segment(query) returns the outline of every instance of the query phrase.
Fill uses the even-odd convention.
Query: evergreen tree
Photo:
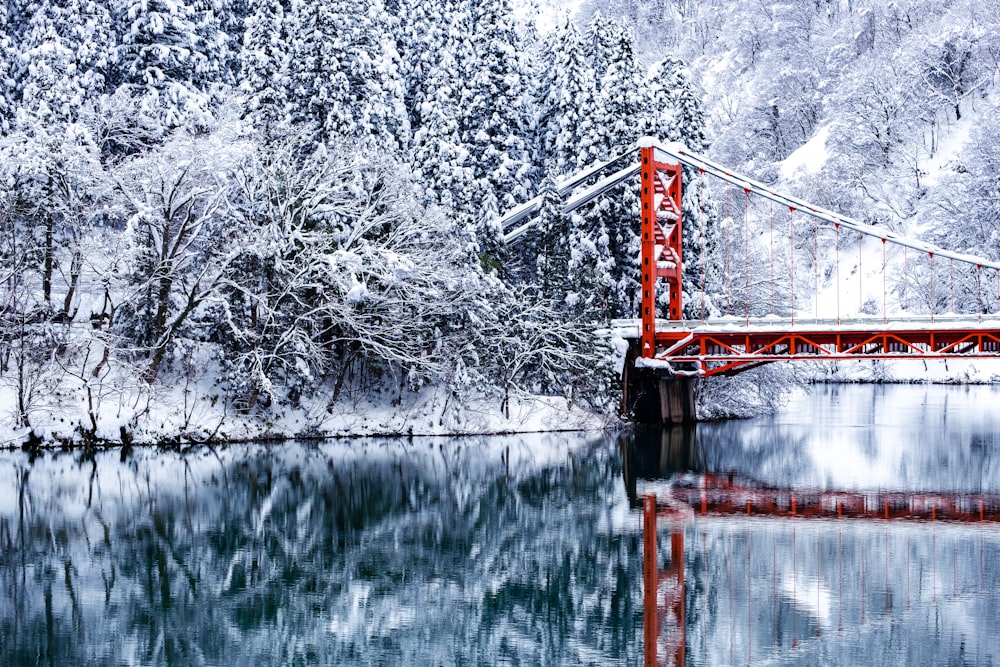
[[[399,58],[394,41],[385,36],[393,34],[395,24],[380,0],[367,0],[361,9],[354,3],[339,0],[327,3],[303,3],[298,5],[297,30],[289,66],[289,97],[293,121],[315,127],[317,141],[323,141],[332,137],[374,137],[397,146],[406,145],[406,127],[402,83],[399,77]]]
[[[478,208],[477,238],[483,255],[490,261],[502,262],[503,250],[500,230],[489,225],[499,212],[505,211],[527,198],[532,189],[529,180],[530,166],[525,139],[528,133],[529,123],[525,108],[526,79],[519,39],[514,26],[509,0],[489,0],[473,4],[472,11],[475,58],[469,68],[468,87],[463,93],[463,140],[471,154],[475,185],[473,196]]]
[[[643,89],[645,107],[642,121],[643,133],[666,142],[679,141],[695,152],[705,152],[708,147],[706,132],[706,120],[700,96],[696,89],[686,65],[678,58],[669,57],[654,64],[647,73]]]
[[[286,118],[286,96],[287,88],[282,80],[286,71],[286,46],[285,16],[281,0],[251,0],[240,55],[241,89],[246,96],[243,105],[244,115],[252,126],[261,133],[265,142],[271,141],[277,132],[277,128]]]
[[[634,41],[630,30],[614,24],[609,31],[611,42],[607,47],[610,51],[595,54],[594,59],[599,91],[598,110],[600,120],[595,124],[597,144],[601,159],[606,159],[633,147],[639,136],[639,123],[643,109],[643,101],[641,92],[642,78],[635,54]],[[606,67],[601,71],[600,63],[606,63]]]
[[[12,76],[13,62],[14,57],[12,29],[9,19],[8,7],[5,5],[0,7],[0,135],[6,134],[9,130],[13,114],[14,96],[14,81]]]
[[[456,66],[458,60],[456,50],[467,36],[461,34],[461,30],[466,29],[454,2],[427,3],[423,0],[402,0],[400,8],[400,28],[397,45],[401,58],[401,72],[404,89],[404,104],[412,132],[419,131],[423,121],[425,103],[436,94],[435,85],[446,85],[453,90],[459,81],[460,72]],[[441,61],[447,58],[452,68],[441,73]],[[447,75],[447,80],[440,80],[442,74]]]
[[[107,71],[112,41],[110,30],[110,15],[104,5],[90,0],[69,0],[63,5],[43,0],[27,24],[27,30],[20,40],[21,48],[17,70],[20,89],[20,107],[28,123],[30,117],[46,125],[75,122],[84,103],[105,92]]]
[[[461,109],[465,71],[460,63],[469,63],[474,56],[470,39],[471,17],[468,4],[459,0],[440,3],[427,3],[422,0],[404,0],[401,6],[401,36],[399,42],[402,55],[406,107],[411,129],[410,157],[416,182],[422,187],[424,201],[444,207],[459,217],[463,226],[471,227],[474,214],[472,204],[472,156],[463,141]]]
[[[540,297],[545,301],[562,308],[566,308],[566,299],[570,290],[570,217],[562,211],[562,202],[556,190],[556,182],[549,176],[543,181],[541,193],[543,198],[538,217],[538,222],[530,242],[525,240],[523,251],[527,251],[524,256],[534,259],[534,268],[533,283],[537,284]]]
[[[413,133],[412,148],[412,161],[416,179],[423,189],[425,202],[437,204],[458,213],[469,222],[471,206],[473,176],[472,159],[467,148],[462,142],[459,120],[460,113],[457,96],[451,80],[456,64],[446,52],[439,64],[428,72],[428,96],[421,106],[422,114],[420,126]]]
[[[118,54],[111,83],[115,86],[129,86],[140,101],[143,115],[159,124],[163,133],[182,126],[200,130],[206,130],[213,122],[213,93],[218,92],[225,77],[224,66],[227,58],[225,34],[221,31],[218,18],[204,0],[116,0],[114,17],[119,38]]]
[[[615,59],[614,50],[617,44],[617,34],[622,28],[613,17],[604,16],[601,12],[596,11],[587,27],[583,42],[584,53],[594,71],[595,77],[598,81],[602,78],[611,64]]]
[[[571,174],[582,165],[581,146],[583,138],[595,135],[593,112],[595,101],[595,88],[592,71],[584,57],[582,37],[572,21],[567,19],[545,42],[540,60],[536,98],[538,118],[536,125],[536,142],[540,167],[545,174],[561,176]]]
[[[633,149],[638,138],[642,106],[640,91],[641,80],[634,50],[634,42],[630,31],[612,21],[599,32],[603,36],[592,56],[596,72],[604,71],[599,77],[595,129],[588,155],[591,160],[603,160]],[[639,205],[637,188],[625,186],[611,195],[602,196],[588,215],[601,217],[601,224],[596,228],[606,230],[610,266],[614,266],[613,287],[605,317],[629,316],[638,312],[639,278]]]
[[[605,322],[615,313],[613,301],[616,282],[614,261],[611,256],[609,237],[602,217],[598,215],[571,214],[568,234],[570,253],[568,276],[569,289],[565,302],[571,315],[588,322]]]

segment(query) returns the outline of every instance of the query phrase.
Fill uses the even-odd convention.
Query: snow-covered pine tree
[[[663,141],[680,141],[693,151],[705,152],[709,146],[706,134],[706,119],[700,95],[684,62],[680,58],[668,57],[652,65],[646,75],[642,93],[646,108],[643,113],[643,130],[646,135],[655,136]]]
[[[290,33],[290,53],[286,83],[290,120],[314,133],[318,142],[325,140],[327,109],[347,95],[348,86],[345,74],[340,71],[337,51],[333,45],[333,37],[337,28],[337,16],[332,6],[327,3],[296,3],[291,19],[295,28]]]
[[[473,206],[471,206],[473,177],[472,159],[466,145],[462,142],[459,121],[460,112],[452,75],[457,66],[449,52],[445,52],[439,63],[429,70],[427,80],[428,94],[421,106],[421,122],[413,133],[411,150],[414,175],[416,180],[423,190],[425,202],[439,205],[455,213],[467,223],[471,224]]]
[[[604,76],[607,69],[615,58],[614,51],[618,41],[617,33],[622,29],[618,21],[611,17],[603,15],[600,11],[596,11],[588,24],[583,39],[583,45],[584,53],[594,71],[597,80]]]
[[[264,143],[269,143],[277,134],[279,126],[286,120],[287,88],[282,80],[286,71],[288,51],[286,47],[288,35],[285,29],[285,18],[282,0],[250,0],[240,56],[240,88],[245,97],[243,101],[243,113],[248,122],[261,136]]]
[[[411,129],[410,159],[416,181],[422,190],[424,202],[441,206],[458,216],[463,226],[471,228],[475,213],[472,202],[472,165],[468,148],[463,144],[462,129],[460,121],[464,71],[460,63],[468,63],[474,56],[470,39],[471,15],[467,3],[455,0],[439,3],[427,3],[422,0],[404,0],[400,7],[401,27],[399,45],[402,56],[406,106]]]
[[[418,131],[422,124],[424,104],[435,95],[437,85],[445,84],[453,89],[461,73],[456,69],[455,50],[463,37],[456,25],[459,21],[455,2],[428,3],[423,0],[401,0],[399,15],[399,33],[397,39],[397,46],[401,59],[400,68],[404,89],[404,103],[412,132]],[[452,69],[443,73],[451,77],[452,81],[431,80],[438,77],[442,74],[436,71],[445,57],[451,58]]]
[[[473,39],[475,58],[467,66],[467,87],[462,94],[462,128],[463,140],[471,154],[471,164],[475,181],[473,195],[477,210],[476,234],[485,265],[502,265],[504,252],[500,229],[491,224],[498,214],[527,199],[533,188],[529,180],[531,168],[526,142],[530,127],[526,105],[527,81],[525,64],[522,60],[523,49],[515,27],[509,0],[486,0],[472,3]]]
[[[218,19],[204,0],[113,0],[113,16],[119,41],[111,84],[115,87],[128,85],[141,103],[141,111],[146,118],[159,124],[162,134],[181,126],[204,132],[214,121],[213,95],[225,77],[223,66],[226,59],[226,36],[221,31]]]
[[[228,57],[224,65],[224,80],[233,83],[239,80],[240,74],[241,41],[248,28],[247,22],[252,12],[253,6],[257,4],[254,0],[203,0],[218,19],[220,29],[226,38],[227,42],[226,52]],[[284,9],[288,8],[291,0],[285,0]]]
[[[20,39],[20,50],[16,70],[20,96],[20,113],[23,123],[28,124],[38,121],[50,129],[55,125],[76,122],[82,105],[105,92],[107,71],[112,44],[110,16],[105,5],[88,0],[68,0],[64,4],[43,0],[27,23],[27,29]]]
[[[595,123],[596,146],[602,160],[634,147],[640,135],[640,123],[645,99],[641,91],[643,78],[635,55],[634,40],[629,29],[613,22],[608,31],[611,37],[611,43],[607,45],[608,51],[594,54],[594,69],[597,76],[599,95],[597,113],[601,115]],[[600,68],[604,62],[607,67]]]
[[[9,19],[8,6],[0,6],[0,137],[9,131],[13,113],[15,88],[12,76],[12,71],[14,56],[12,28]]]
[[[537,113],[535,142],[540,172],[557,177],[571,174],[581,166],[581,146],[584,137],[595,135],[593,112],[595,101],[595,86],[592,70],[584,58],[582,38],[574,23],[568,19],[547,36],[538,65],[537,85],[535,94]]]
[[[394,42],[395,19],[388,14],[380,0],[366,0],[360,8],[357,3],[338,0],[334,2],[298,4],[297,31],[293,41],[289,70],[289,98],[293,122],[312,124],[316,129],[316,140],[321,141],[334,137],[375,138],[392,147],[406,145],[407,126],[403,104],[403,90],[399,72],[399,57]]]
[[[533,259],[533,270],[532,283],[538,286],[538,293],[542,300],[553,305],[557,309],[562,310],[566,308],[566,299],[571,289],[570,272],[570,217],[562,211],[562,202],[557,192],[555,180],[551,177],[546,177],[542,184],[541,193],[543,198],[539,212],[537,225],[530,237],[523,242],[524,247],[520,249],[526,258]]]
[[[347,76],[350,94],[346,104],[339,107],[340,115],[334,117],[339,133],[361,138],[376,137],[384,146],[401,147],[407,144],[407,126],[403,101],[403,87],[400,75],[400,59],[394,39],[398,23],[386,10],[382,0],[367,0],[359,7],[358,2],[341,0],[342,24],[337,40],[342,46],[341,65]]]
[[[601,28],[591,26],[591,33],[601,35],[592,56],[595,72],[599,74],[597,103],[595,108],[594,129],[588,153],[592,160],[606,159],[634,148],[640,135],[640,120],[643,107],[640,89],[642,80],[637,63],[631,31],[612,20],[607,20],[607,24]],[[588,213],[587,217],[599,216],[602,223],[594,228],[606,231],[610,265],[614,267],[613,281],[614,285],[605,317],[629,316],[638,311],[639,273],[638,193],[636,188],[625,185],[612,195],[602,196]]]

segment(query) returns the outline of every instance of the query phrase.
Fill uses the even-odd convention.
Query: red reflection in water
[[[981,523],[1000,522],[1000,496],[982,494],[934,493],[806,491],[775,488],[735,481],[732,475],[721,477],[703,474],[692,483],[681,485],[671,484],[664,493],[643,496],[644,580],[644,664],[648,667],[661,664],[684,665],[686,645],[685,610],[684,523],[695,515],[706,518],[740,515],[787,519],[793,521],[812,518],[852,520],[889,522],[920,520],[935,522]],[[668,567],[660,570],[657,555],[657,516],[670,517],[670,559]],[[843,634],[843,565],[839,563],[836,589],[838,612],[834,631]],[[861,546],[860,606],[860,624],[866,624],[866,572],[863,542]],[[889,537],[887,528],[884,538],[885,615],[890,614],[889,569]],[[937,604],[936,534],[931,533],[931,602]],[[952,545],[952,598],[957,595],[957,547]],[[772,544],[772,595],[777,596],[777,553]],[[910,603],[910,551],[907,547],[906,568],[906,609]],[[747,537],[747,596],[749,600],[751,585],[749,527]],[[794,529],[792,535],[792,597],[796,598]],[[817,610],[823,605],[820,579],[817,575],[815,597]],[[796,617],[792,614],[791,649],[797,648]],[[980,534],[980,588],[982,592],[983,539]],[[842,558],[842,536],[838,530],[837,555]],[[817,571],[823,556],[817,541],[816,557]],[[751,637],[751,616],[748,602],[747,637]],[[821,628],[818,622],[814,632],[819,638]],[[773,640],[778,641],[776,618]]]
[[[685,647],[685,621],[684,536],[683,526],[679,524],[671,526],[670,540],[671,550],[669,567],[660,570],[657,559],[657,502],[654,496],[645,496],[643,500],[644,556],[644,610],[645,666],[650,667],[660,664],[657,656],[662,653],[673,658],[672,665],[684,665]]]

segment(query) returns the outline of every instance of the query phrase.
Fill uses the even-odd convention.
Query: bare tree
[[[142,376],[150,383],[155,380],[172,345],[192,314],[213,295],[225,273],[236,240],[228,227],[228,200],[231,189],[229,177],[244,146],[223,132],[207,137],[176,136],[161,148],[124,163],[116,172],[119,212],[127,219],[126,234],[129,244],[118,286],[120,290],[116,327],[137,343],[148,359]]]
[[[354,361],[401,369],[422,376],[442,377],[468,333],[464,325],[481,295],[468,253],[459,231],[441,215],[419,205],[407,174],[390,160],[368,157],[372,152],[354,145],[302,155],[292,140],[247,163],[239,174],[245,243],[225,282],[225,302],[218,304],[236,374],[242,374],[252,404],[260,394],[271,395],[278,380],[297,388],[333,371],[336,397]]]

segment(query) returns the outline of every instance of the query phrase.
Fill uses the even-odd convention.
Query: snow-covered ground
[[[478,396],[455,399],[446,388],[436,387],[393,395],[377,394],[329,403],[320,397],[296,406],[272,406],[266,410],[241,413],[223,404],[216,387],[179,383],[124,391],[99,399],[95,413],[98,438],[118,443],[124,428],[130,433],[135,444],[213,440],[232,441],[389,435],[463,435],[600,429],[608,425],[603,418],[562,398],[520,395],[511,397],[509,415],[501,411],[499,397]],[[54,441],[77,439],[80,429],[89,427],[89,417],[85,404],[63,402],[55,395],[36,408],[31,418],[37,436]],[[14,427],[15,393],[11,387],[0,387],[0,443],[16,447],[28,437],[28,429]]]

